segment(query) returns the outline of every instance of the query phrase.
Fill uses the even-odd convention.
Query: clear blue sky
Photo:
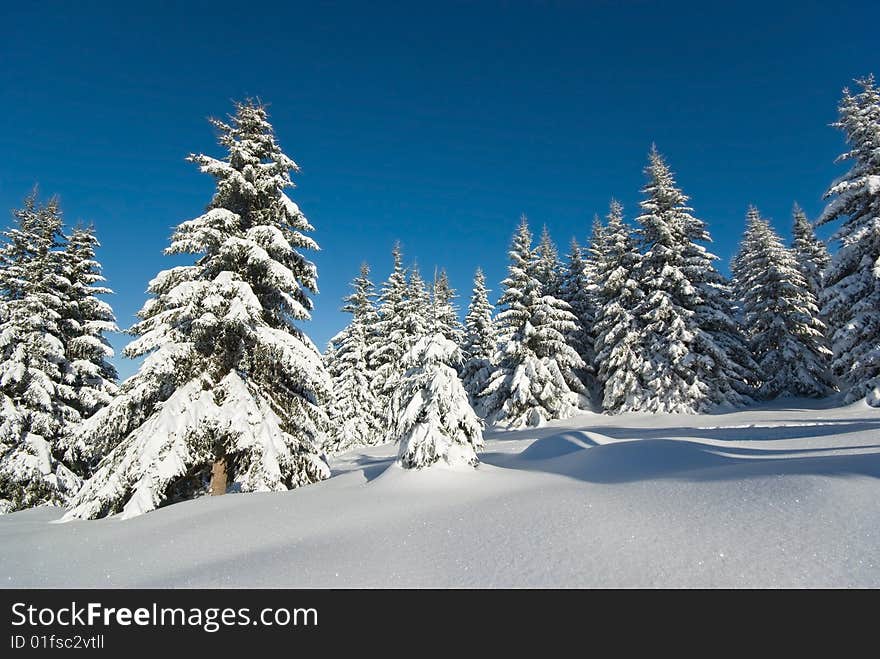
[[[636,213],[646,156],[652,142],[666,155],[698,215],[707,221],[724,265],[735,250],[748,203],[755,203],[786,236],[794,199],[813,217],[822,209],[822,193],[843,168],[832,161],[844,149],[841,135],[831,127],[841,88],[870,71],[880,74],[880,3],[874,2],[828,3],[513,2],[365,3],[269,2],[3,3],[0,48],[0,208],[16,208],[36,181],[44,194],[59,193],[68,221],[93,220],[103,244],[101,254],[120,324],[127,327],[144,301],[147,281],[173,261],[160,255],[175,224],[200,214],[212,194],[212,181],[183,159],[192,151],[223,155],[205,118],[230,112],[232,100],[256,95],[267,102],[281,145],[302,167],[293,196],[316,227],[320,291],[313,320],[304,326],[320,348],[346,322],[339,301],[363,259],[371,263],[377,283],[388,275],[392,242],[401,238],[407,261],[417,259],[425,275],[442,264],[466,303],[474,268],[483,266],[496,295],[506,264],[506,250],[520,213],[528,214],[537,233],[545,222],[562,248],[573,235],[584,241],[594,212],[605,213],[611,195],[623,202],[629,219]],[[121,374],[130,375],[134,366],[120,362]]]

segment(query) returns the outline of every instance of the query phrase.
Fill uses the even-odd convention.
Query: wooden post
[[[210,487],[210,494],[214,496],[226,494],[227,482],[227,466],[225,456],[218,456],[212,467],[212,475]]]

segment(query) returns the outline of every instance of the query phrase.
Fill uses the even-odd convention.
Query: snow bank
[[[749,411],[712,415],[586,415],[520,431],[488,432],[478,469],[405,470],[395,465],[396,449],[390,445],[350,451],[332,459],[333,476],[325,482],[291,491],[206,497],[162,508],[130,520],[109,519],[49,524],[62,515],[61,509],[42,508],[0,517],[0,582],[10,587],[504,587],[880,587],[880,528],[876,506],[880,496],[880,412],[862,402],[843,408],[791,400]]]

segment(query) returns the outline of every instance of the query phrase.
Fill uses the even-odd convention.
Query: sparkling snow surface
[[[170,506],[130,520],[111,519],[52,524],[63,511],[45,508],[0,516],[0,584],[9,587],[184,587],[193,586],[322,587],[662,586],[753,587],[880,586],[880,411],[861,402],[847,407],[796,400],[735,413],[695,416],[663,415],[580,416],[536,429],[488,433],[479,469],[405,471],[394,465],[394,445],[355,450],[331,460],[332,479],[290,492],[207,497]]]

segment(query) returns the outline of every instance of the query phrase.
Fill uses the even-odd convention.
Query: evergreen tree
[[[432,319],[431,297],[416,263],[409,269],[408,276],[403,282],[402,297],[387,308],[388,317],[383,316],[378,326],[381,328],[386,320],[389,334],[385,334],[383,329],[379,335],[388,337],[381,353],[386,358],[392,355],[399,355],[393,363],[386,363],[383,370],[381,397],[382,405],[385,411],[383,422],[385,429],[384,441],[394,441],[395,424],[400,411],[397,405],[399,398],[395,393],[400,386],[407,370],[403,358],[411,349],[419,339],[431,333]],[[395,264],[395,270],[391,277],[395,278],[398,272],[404,272]],[[390,300],[397,300],[395,292]]]
[[[372,445],[380,442],[384,433],[381,421],[385,414],[373,389],[372,374],[368,364],[368,337],[375,325],[378,317],[374,305],[373,283],[369,279],[369,265],[362,264],[359,276],[352,282],[354,292],[346,297],[342,310],[352,315],[351,323],[331,340],[331,349],[326,356],[335,395],[335,402],[330,416],[334,434],[333,451],[340,452],[358,446]]]
[[[606,227],[600,234],[596,244],[595,289],[596,318],[593,326],[596,374],[602,397],[602,410],[613,413],[634,409],[639,409],[646,394],[642,378],[643,364],[639,346],[640,329],[634,312],[644,296],[638,278],[641,258],[633,234],[624,222],[622,205],[612,199]]]
[[[843,131],[850,149],[837,160],[851,163],[851,169],[831,185],[824,197],[831,199],[819,220],[820,224],[843,220],[833,237],[839,246],[826,272],[821,300],[822,314],[830,324],[833,356],[832,368],[846,390],[846,401],[851,402],[865,396],[870,405],[880,406],[880,91],[875,84],[873,76],[857,81],[862,90],[855,94],[846,89],[839,107],[839,120],[833,125]]]
[[[508,276],[503,283],[504,290],[500,302],[502,309],[497,318],[501,345],[493,361],[497,365],[480,397],[479,403],[491,422],[503,424],[509,427],[538,426],[549,420],[563,418],[576,414],[579,408],[588,404],[583,388],[572,375],[574,370],[586,367],[580,357],[565,341],[565,335],[576,329],[575,318],[565,302],[543,293],[541,284],[536,276],[527,219],[523,216],[511,249]]]
[[[595,282],[597,265],[602,258],[601,247],[604,237],[604,227],[597,213],[595,214],[592,222],[591,233],[584,251],[584,272],[591,287]],[[619,206],[622,214],[622,209],[616,200],[612,199],[611,203],[612,207]],[[595,291],[591,288],[591,294]]]
[[[695,325],[699,330],[696,334],[695,351],[701,371],[709,385],[708,405],[742,406],[751,402],[757,383],[758,366],[752,358],[746,338],[736,316],[736,299],[730,282],[716,270],[713,263],[719,259],[696,241],[712,242],[704,223],[698,220],[690,225],[689,243],[684,252],[688,275],[697,293],[694,310]]]
[[[33,291],[32,266],[36,260],[39,247],[42,242],[40,222],[41,214],[51,214],[54,205],[54,212],[58,213],[57,198],[52,197],[48,204],[41,205],[38,201],[38,191],[36,186],[25,199],[23,207],[12,211],[14,220],[13,225],[3,233],[4,243],[0,249],[0,303],[9,311],[14,301],[19,301]],[[57,223],[53,220],[46,229],[56,229],[50,244],[57,246],[62,238],[60,219]]]
[[[795,203],[793,210],[793,233],[792,248],[795,253],[799,269],[805,280],[810,291],[817,300],[821,297],[823,286],[823,274],[830,262],[830,256],[826,245],[817,238],[813,227],[800,207]]]
[[[566,342],[574,348],[585,364],[585,368],[579,370],[578,376],[586,384],[591,382],[592,368],[595,359],[592,330],[595,319],[594,301],[590,289],[590,281],[587,274],[587,266],[582,250],[573,237],[568,255],[566,269],[563,275],[560,291],[562,298],[569,306],[575,317],[576,328],[566,334]]]
[[[21,209],[14,211],[15,225],[4,233],[5,243],[0,251],[0,286],[3,302],[0,312],[0,445],[0,513],[45,504],[64,505],[80,486],[80,479],[61,461],[58,443],[68,426],[79,423],[80,415],[75,405],[77,391],[71,384],[70,362],[65,350],[64,312],[70,289],[64,270],[62,219],[57,197],[41,205],[34,190]]]
[[[393,384],[402,373],[401,360],[407,348],[405,316],[407,301],[407,274],[403,264],[400,244],[396,243],[392,249],[393,269],[389,277],[382,287],[379,299],[379,318],[375,325],[375,330],[370,337],[369,354],[368,362],[375,378],[375,390],[383,407],[387,408]]]
[[[444,268],[435,274],[431,295],[433,331],[442,334],[457,345],[461,345],[464,337],[464,329],[458,317],[458,309],[455,303],[456,293],[450,284]]]
[[[535,277],[541,285],[542,295],[550,295],[558,299],[562,299],[562,270],[558,251],[545,224],[538,245],[534,251],[532,268]]]
[[[108,361],[115,354],[104,332],[119,332],[111,306],[96,296],[113,294],[111,290],[102,284],[105,280],[101,273],[101,265],[96,259],[95,251],[99,244],[92,226],[78,226],[72,231],[63,253],[65,278],[71,283],[62,313],[62,325],[69,368],[68,380],[74,390],[73,405],[84,420],[111,402],[118,389],[116,384],[117,374],[115,367]],[[92,469],[103,456],[91,454],[91,444],[81,441],[73,446],[68,441],[70,436],[68,432],[60,439],[59,448],[65,450],[65,460],[80,476],[89,476]]]
[[[340,428],[339,400],[335,388],[331,387],[330,394],[325,409],[329,423],[325,440],[321,448],[328,453],[335,451],[338,443]],[[337,365],[337,340],[341,340],[340,334],[333,336],[327,344],[321,356],[323,365],[330,379],[332,385],[335,377],[334,372]]]
[[[598,313],[598,295],[600,283],[598,279],[599,273],[599,264],[604,256],[601,252],[605,237],[605,227],[597,214],[594,214],[591,230],[587,245],[581,249],[583,264],[582,269],[586,287],[585,302],[592,313],[592,318],[590,324],[586,326],[588,331],[590,344],[590,360],[588,364],[594,379],[594,390],[601,386],[598,379],[597,349],[595,345],[596,331],[594,327]],[[612,211],[616,208],[620,213],[622,219],[622,206],[612,198],[611,203]]]
[[[568,330],[563,330],[563,336],[567,344],[578,352],[577,348],[582,346],[572,346],[571,341],[581,328],[579,320],[564,297],[563,287],[564,275],[557,249],[545,225],[538,245],[532,253],[530,265],[531,273],[539,283],[540,292],[545,322],[573,323]],[[586,361],[579,366],[570,365],[567,354],[559,354],[558,364],[569,388],[579,395],[579,405],[588,407],[588,398],[585,383],[589,374],[589,365]]]
[[[529,319],[529,309],[527,305],[533,300],[541,296],[540,283],[532,274],[532,235],[529,229],[527,217],[522,215],[509,252],[510,263],[508,267],[508,276],[502,283],[503,291],[498,303],[500,310],[496,318],[496,327],[500,344],[507,343],[513,338],[517,331]]]
[[[733,267],[739,296],[742,300],[751,351],[759,366],[760,387],[759,395],[765,398],[792,396],[827,396],[835,390],[829,375],[829,360],[831,353],[824,339],[824,326],[818,318],[816,299],[801,271],[795,254],[784,246],[780,238],[755,208],[750,207],[746,233]]]
[[[492,370],[492,358],[497,348],[496,332],[492,316],[494,308],[490,303],[484,275],[481,269],[477,268],[474,279],[473,291],[465,321],[465,333],[463,349],[464,361],[461,371],[462,382],[471,399],[475,400],[487,383]]]
[[[483,445],[482,423],[469,404],[468,397],[454,367],[461,359],[461,352],[457,345],[439,333],[421,337],[404,356],[403,363],[407,370],[394,394],[395,401],[394,408],[400,411],[395,421],[395,438],[399,443],[398,462],[405,468],[422,468],[431,466],[441,461],[449,466],[475,466],[479,463],[475,451]]]
[[[640,342],[644,363],[642,377],[646,387],[646,396],[638,405],[646,411],[695,413],[719,404],[742,404],[746,402],[752,363],[742,363],[748,357],[731,314],[729,295],[723,280],[711,264],[717,258],[696,241],[710,241],[704,223],[692,215],[692,209],[687,206],[688,197],[677,187],[673,175],[656,148],[652,148],[646,172],[649,180],[643,191],[646,198],[641,202],[642,214],[638,217],[643,253],[638,277],[645,294],[635,311],[641,333]]]
[[[234,490],[267,491],[290,489],[329,477],[329,469],[320,451],[328,424],[325,409],[331,399],[331,384],[317,349],[295,323],[309,319],[312,304],[307,292],[316,292],[317,268],[298,250],[318,248],[306,233],[314,229],[284,190],[293,187],[291,176],[299,167],[280,150],[262,104],[239,103],[230,123],[212,119],[227,154],[222,160],[199,154],[188,158],[216,180],[216,191],[206,213],[177,226],[166,254],[198,254],[195,263],[165,270],[150,282],[151,297],[144,306],[132,331],[137,337],[124,350],[129,357],[147,356],[137,374],[124,383],[114,401],[80,426],[79,434],[102,447],[114,447],[74,499],[66,518],[94,518],[116,513],[130,517],[206,491],[222,495],[230,477]]]
[[[420,338],[430,335],[433,331],[433,326],[432,300],[420,272],[418,265],[414,264],[410,269],[404,307],[404,325],[406,332],[403,343],[405,355]]]

